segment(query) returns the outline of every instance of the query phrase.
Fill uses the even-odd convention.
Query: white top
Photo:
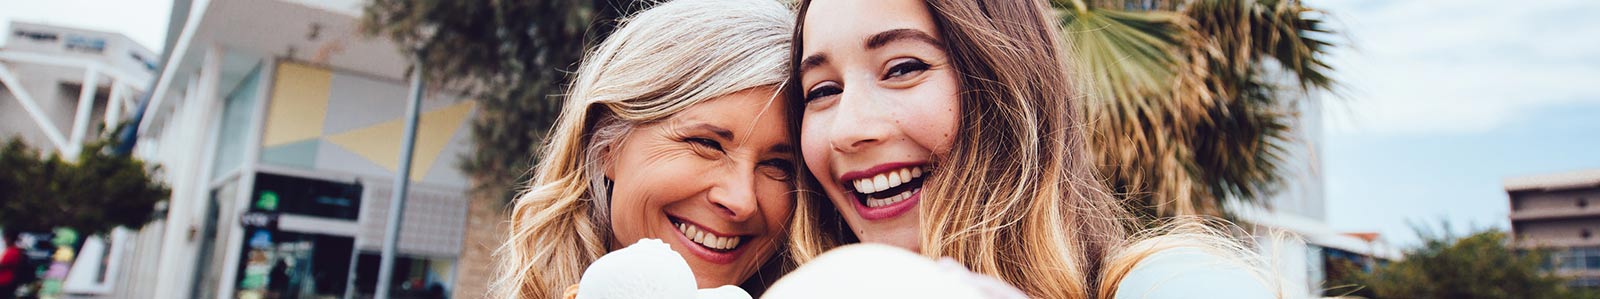
[[[1115,295],[1116,299],[1228,298],[1250,299],[1278,299],[1276,292],[1263,280],[1243,265],[1196,248],[1175,248],[1156,253],[1141,261],[1119,284]]]

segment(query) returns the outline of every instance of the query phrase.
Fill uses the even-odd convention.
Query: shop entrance
[[[253,229],[249,234],[249,239],[243,255],[246,259],[239,269],[240,276],[238,297],[242,299],[308,299],[341,298],[345,292],[350,256],[354,241],[352,237],[289,232],[275,232],[263,229]]]
[[[352,263],[362,188],[359,183],[343,183],[258,172],[247,211],[239,216],[244,229],[244,242],[237,267],[236,299],[332,299],[345,297]]]

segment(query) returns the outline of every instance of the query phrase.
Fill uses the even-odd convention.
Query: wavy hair
[[[959,78],[959,128],[947,157],[925,185],[921,208],[921,253],[930,256],[948,256],[977,272],[1002,279],[1036,298],[1085,298],[1092,295],[1104,256],[1127,235],[1128,215],[1098,181],[1086,143],[1088,131],[1075,105],[1081,95],[1068,71],[1066,49],[1044,3],[1034,1],[927,0],[927,6]],[[854,242],[852,233],[841,225],[836,211],[826,199],[809,199],[795,214],[799,219],[791,230],[791,254],[801,263],[839,244]],[[794,33],[795,53],[799,54],[804,23],[799,23]],[[819,190],[815,178],[805,177],[802,190]],[[804,20],[809,0],[801,3],[799,19]],[[788,92],[796,96],[801,90],[792,83]],[[807,191],[801,197],[822,197],[818,192]],[[798,82],[798,74],[791,74],[791,82]]]
[[[495,298],[557,298],[567,287],[578,282],[585,268],[616,244],[610,244],[608,187],[602,173],[608,162],[602,157],[636,126],[665,119],[690,107],[714,98],[758,87],[782,87],[788,75],[789,35],[793,25],[792,9],[773,0],[677,0],[664,2],[621,21],[618,29],[586,56],[567,95],[567,102],[541,151],[541,158],[526,189],[512,201],[508,240],[495,252],[501,267],[490,291]]]
[[[1282,296],[1281,280],[1273,279],[1262,258],[1250,251],[1248,243],[1232,237],[1232,224],[1197,217],[1179,218],[1130,235],[1137,223],[1130,212],[1107,190],[1098,176],[1087,142],[1090,131],[1080,105],[1090,96],[1088,76],[1076,76],[1070,50],[1045,1],[924,0],[958,76],[960,117],[951,150],[924,186],[924,196],[919,204],[921,252],[929,257],[950,257],[976,272],[998,278],[1037,298],[1110,298],[1120,282],[1147,258],[1171,249],[1194,248],[1253,275]],[[828,249],[858,241],[822,192],[816,179],[802,171],[794,221],[790,229],[790,254],[796,262],[807,262]],[[800,57],[803,27],[810,0],[801,1],[793,38],[793,57]],[[792,83],[786,91],[797,98],[804,88]],[[791,107],[792,120],[801,120],[802,107]],[[790,82],[799,82],[799,73],[791,73]]]

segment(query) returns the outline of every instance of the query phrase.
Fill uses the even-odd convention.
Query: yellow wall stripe
[[[323,129],[331,85],[332,74],[328,69],[292,62],[279,62],[268,109],[262,146],[269,147],[307,140],[319,137]]]
[[[455,133],[463,128],[466,120],[475,106],[475,101],[465,100],[460,103],[423,113],[419,118],[416,142],[412,159],[413,168],[410,176],[412,180],[419,181],[429,172]],[[353,152],[390,171],[397,171],[399,151],[403,126],[403,119],[396,119],[370,126],[356,129],[326,137],[331,142]]]

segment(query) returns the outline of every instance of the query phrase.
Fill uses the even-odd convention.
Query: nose
[[[887,118],[893,107],[880,107],[877,100],[883,95],[876,94],[867,87],[845,88],[841,93],[836,108],[835,118],[831,123],[829,142],[833,149],[843,152],[856,152],[884,141],[892,133],[893,125]]]
[[[722,217],[726,217],[732,222],[742,222],[748,220],[758,214],[758,206],[755,189],[755,181],[756,176],[754,166],[750,167],[738,167],[725,172],[720,181],[708,193],[708,200]]]

